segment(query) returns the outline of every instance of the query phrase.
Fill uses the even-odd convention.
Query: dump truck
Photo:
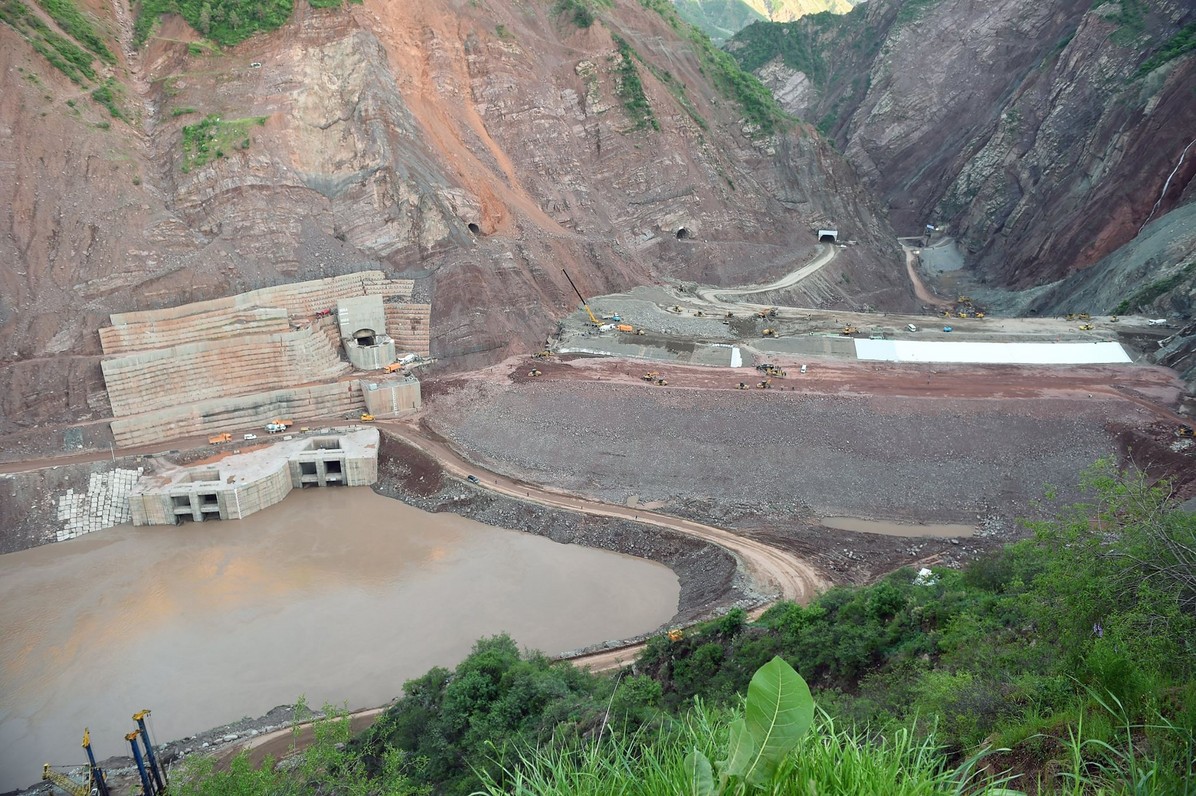
[[[208,444],[220,444],[229,442],[233,439],[231,433],[223,433],[208,437]]]
[[[279,425],[285,428],[288,428],[293,425],[293,419],[286,419],[276,418],[271,421],[274,424]]]
[[[631,333],[635,331],[634,327],[630,325],[626,324],[617,324],[616,328],[618,331]]]
[[[400,362],[394,362],[384,367],[384,372],[389,374],[402,369],[404,365]]]

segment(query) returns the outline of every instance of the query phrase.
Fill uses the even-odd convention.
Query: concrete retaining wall
[[[297,423],[331,417],[357,417],[366,406],[357,380],[327,384],[292,388],[192,403],[114,420],[111,425],[117,445],[121,447],[146,444],[164,439],[215,434],[230,429],[253,427],[264,428],[265,424],[277,416],[291,418]]]
[[[111,471],[91,474],[87,491],[69,489],[57,498],[57,518],[64,524],[57,531],[57,541],[61,541],[130,521],[129,494],[143,472],[142,467],[135,470],[118,468]]]
[[[177,318],[168,318],[117,325],[98,329],[104,354],[113,355],[192,343],[198,340],[215,340],[242,337],[248,335],[288,332],[291,328],[287,310],[278,308],[249,308],[245,309],[219,309]]]
[[[400,354],[415,353],[425,357],[430,356],[430,316],[431,306],[427,304],[405,304],[389,303],[385,305],[387,334],[395,341],[396,352]]]
[[[420,383],[412,377],[401,381],[359,382],[367,411],[377,416],[393,415],[406,410],[418,409],[422,407]]]
[[[173,407],[183,395],[190,403],[224,396],[260,392],[286,383],[334,380],[350,370],[349,365],[343,362],[324,334],[310,328],[292,332],[285,333],[201,342],[127,355],[101,363],[114,415],[118,417]]]

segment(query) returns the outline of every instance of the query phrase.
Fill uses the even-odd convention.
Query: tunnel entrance
[[[818,234],[820,243],[837,243],[838,232],[834,229],[819,229]]]
[[[356,331],[353,335],[354,339],[358,346],[365,347],[376,345],[376,335],[373,329],[363,329]]]
[[[473,222],[469,222],[467,226],[470,232],[476,235],[480,235],[481,231],[480,227],[477,223]]]
[[[685,227],[681,227],[675,232],[677,240],[684,240],[689,239],[691,234],[689,230]]]

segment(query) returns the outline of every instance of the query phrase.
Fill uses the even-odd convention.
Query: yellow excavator
[[[840,334],[844,336],[849,336],[859,333],[859,328],[852,326],[846,326],[841,330]]]

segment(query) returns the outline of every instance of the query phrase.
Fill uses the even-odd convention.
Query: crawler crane
[[[53,771],[49,763],[43,765],[42,781],[51,782],[54,786],[72,796],[91,796],[93,791],[101,796],[109,796],[110,792],[102,771],[97,764],[91,747],[89,730],[85,728],[81,746],[88,756],[88,782],[80,783],[63,774]]]

